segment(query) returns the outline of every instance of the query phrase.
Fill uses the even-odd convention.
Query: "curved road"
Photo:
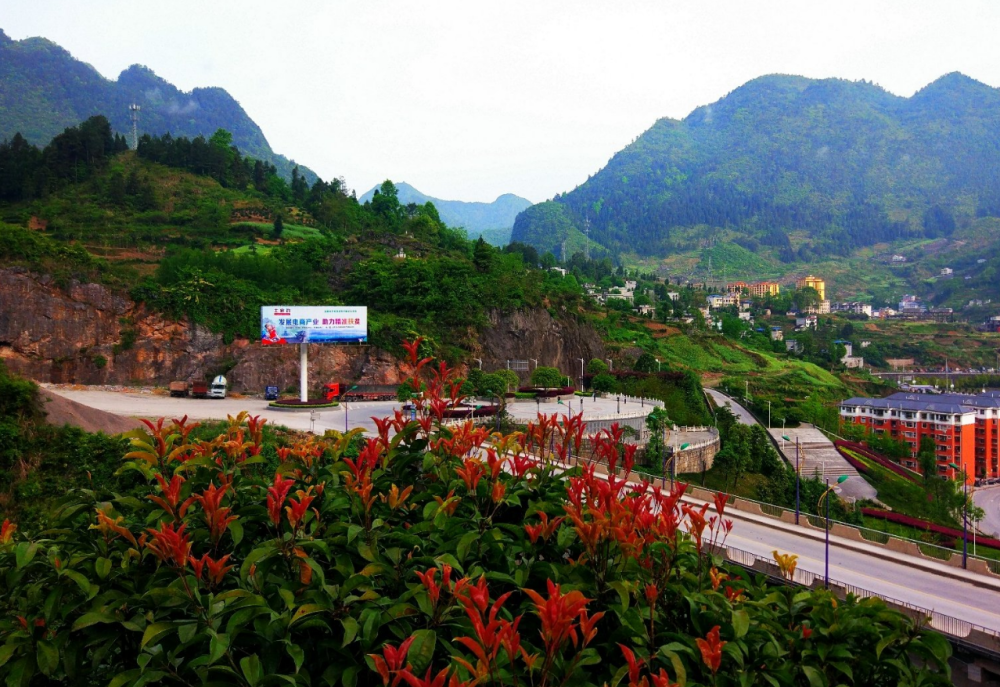
[[[983,509],[985,513],[983,520],[979,524],[978,528],[981,533],[996,537],[1000,535],[1000,485],[992,485],[988,487],[981,487],[974,490],[973,499],[975,505]]]
[[[746,425],[754,425],[758,424],[756,420],[750,412],[736,401],[727,395],[714,389],[706,388],[704,390],[713,400],[718,407],[727,407],[737,418],[740,423]]]

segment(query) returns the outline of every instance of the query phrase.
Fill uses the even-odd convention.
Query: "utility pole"
[[[132,126],[132,149],[137,150],[138,133],[137,135],[138,127],[139,114],[141,107],[137,104],[133,103],[128,108],[131,114]]]

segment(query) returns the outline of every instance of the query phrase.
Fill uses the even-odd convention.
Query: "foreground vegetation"
[[[416,385],[427,384],[417,399],[418,421],[387,417],[354,458],[348,450],[352,435],[301,441],[268,454],[261,420],[240,415],[214,439],[194,439],[196,429],[184,420],[156,423],[135,439],[122,467],[140,482],[133,494],[115,494],[99,484],[69,492],[52,512],[46,531],[29,530],[6,519],[0,531],[0,585],[5,619],[0,625],[0,675],[10,684],[239,684],[469,686],[477,684],[653,685],[948,685],[948,642],[875,599],[837,599],[829,593],[778,586],[722,563],[715,553],[733,526],[725,517],[725,497],[699,509],[679,501],[683,491],[633,490],[619,479],[603,480],[589,467],[558,474],[551,461],[580,445],[580,417],[541,418],[519,436],[492,435],[469,424],[446,430],[440,423],[454,378],[446,364],[430,372],[411,343]],[[613,429],[596,440],[594,459],[629,470],[635,450]],[[789,575],[795,560],[782,558],[782,570]]]

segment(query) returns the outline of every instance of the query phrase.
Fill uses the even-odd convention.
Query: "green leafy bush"
[[[837,601],[829,592],[770,586],[741,569],[725,567],[716,554],[732,525],[724,520],[725,497],[715,500],[716,517],[681,501],[682,485],[668,494],[606,481],[591,469],[557,470],[545,454],[549,445],[558,457],[579,449],[584,424],[579,416],[542,419],[516,438],[466,424],[449,430],[439,423],[450,401],[438,394],[457,379],[445,367],[416,401],[418,422],[399,417],[379,422],[379,434],[357,446],[357,432],[307,439],[275,451],[264,442],[263,421],[241,413],[214,439],[203,439],[187,421],[149,423],[149,432],[135,435],[123,468],[143,483],[138,498],[114,495],[99,482],[66,494],[44,534],[20,533],[8,519],[0,528],[0,676],[12,684],[55,681],[73,684],[135,686],[152,683],[264,685],[271,683],[357,685],[399,682],[470,687],[475,684],[604,685],[629,677],[629,687],[671,685],[948,684],[948,642],[875,599]],[[595,438],[593,458],[628,476],[635,450],[616,428]],[[417,379],[423,375],[412,344]]]
[[[594,376],[591,382],[591,387],[596,391],[602,393],[610,393],[615,392],[618,388],[618,382],[615,377],[607,373],[602,373]]]
[[[540,388],[560,388],[564,386],[567,378],[555,367],[538,366],[531,372],[531,382],[532,386]]]

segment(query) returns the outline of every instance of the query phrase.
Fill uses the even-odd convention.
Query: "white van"
[[[227,381],[225,377],[221,375],[215,377],[212,381],[208,395],[211,398],[226,398],[227,385]]]

